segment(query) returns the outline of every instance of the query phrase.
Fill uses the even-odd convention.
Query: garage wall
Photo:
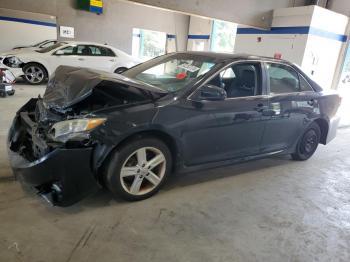
[[[56,16],[58,25],[75,27],[75,40],[92,41],[110,44],[130,54],[132,46],[132,30],[134,27],[139,28],[165,32],[169,34],[177,36],[178,50],[186,50],[189,24],[189,16],[172,12],[115,0],[104,0],[104,14],[98,15],[88,12],[75,9],[75,0],[38,0],[34,1],[20,0],[13,0],[9,1],[0,1],[0,8],[5,8],[47,14]]]
[[[188,37],[187,50],[190,51],[209,51],[210,49],[210,37],[212,32],[212,28],[213,20],[211,19],[204,18],[195,16],[191,16],[190,19],[190,23]]]
[[[350,4],[349,0],[330,0],[328,4],[328,8],[333,11],[346,15],[346,16],[350,16]]]
[[[128,0],[131,1],[141,3],[171,10],[175,10],[189,14],[199,15],[199,16],[217,19],[230,22],[248,25],[254,27],[269,28],[271,24],[272,12],[273,9],[297,6],[301,6],[308,2],[307,0],[246,0],[196,0],[178,0],[174,1],[164,0]]]
[[[315,6],[308,6],[304,7],[287,8],[274,10],[274,16],[271,30],[260,30],[252,28],[238,28],[235,49],[235,53],[247,53],[272,57],[276,54],[281,54],[283,58],[299,65],[317,82],[325,88],[335,88],[333,81],[335,75],[338,59],[342,49],[346,44],[346,29],[348,22],[348,18],[340,14]]]
[[[0,52],[7,51],[11,49],[16,46],[30,45],[44,40],[51,39],[56,39],[57,35],[56,22],[56,17],[52,16],[14,10],[4,9],[0,8],[0,33],[1,37],[0,46]],[[16,34],[12,33],[9,34],[8,32],[16,32]]]

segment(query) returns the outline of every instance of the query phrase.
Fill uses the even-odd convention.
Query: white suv
[[[30,51],[11,55],[11,54],[0,57],[0,63],[13,72],[16,77],[23,76],[26,81],[30,84],[36,85],[41,84],[52,75],[58,66],[63,65],[90,68],[110,72],[120,73],[133,66],[139,63],[139,61],[127,54],[111,46],[88,42],[59,42],[54,45],[40,50]]]

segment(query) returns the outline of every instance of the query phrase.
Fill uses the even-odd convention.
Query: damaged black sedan
[[[311,157],[319,144],[326,144],[334,138],[339,120],[336,114],[341,98],[335,93],[324,91],[297,67],[285,61],[252,56],[190,52],[184,52],[162,56],[128,70],[120,75],[73,67],[59,67],[54,76],[49,82],[44,96],[29,100],[17,113],[8,135],[8,149],[11,166],[16,177],[23,182],[37,189],[40,194],[55,205],[64,206],[71,205],[102,186],[106,187],[115,195],[128,200],[140,200],[151,196],[159,190],[169,175],[175,171],[192,171],[280,154],[290,154],[294,160],[305,160]]]

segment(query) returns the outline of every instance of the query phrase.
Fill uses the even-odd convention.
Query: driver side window
[[[69,46],[64,48],[57,50],[64,53],[61,54],[63,55],[74,55],[74,48],[73,46]]]
[[[238,63],[227,68],[222,71],[208,83],[222,88],[227,92],[227,98],[232,98],[253,96],[261,94],[261,68],[259,63]]]

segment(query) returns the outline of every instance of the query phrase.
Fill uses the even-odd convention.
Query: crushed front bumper
[[[37,159],[28,160],[24,154],[13,145],[17,143],[19,139],[28,140],[21,144],[27,146],[35,142],[39,138],[33,139],[28,138],[34,134],[28,134],[32,130],[26,126],[24,127],[27,123],[22,119],[21,112],[25,111],[29,103],[18,112],[9,131],[8,140],[8,153],[11,167],[16,178],[23,183],[35,188],[39,194],[54,205],[61,206],[69,206],[80,200],[89,194],[94,192],[100,187],[95,177],[92,167],[92,155],[93,147],[71,148],[58,147],[51,149],[44,155]],[[25,134],[22,132],[28,132]],[[45,141],[40,142],[45,143]]]

